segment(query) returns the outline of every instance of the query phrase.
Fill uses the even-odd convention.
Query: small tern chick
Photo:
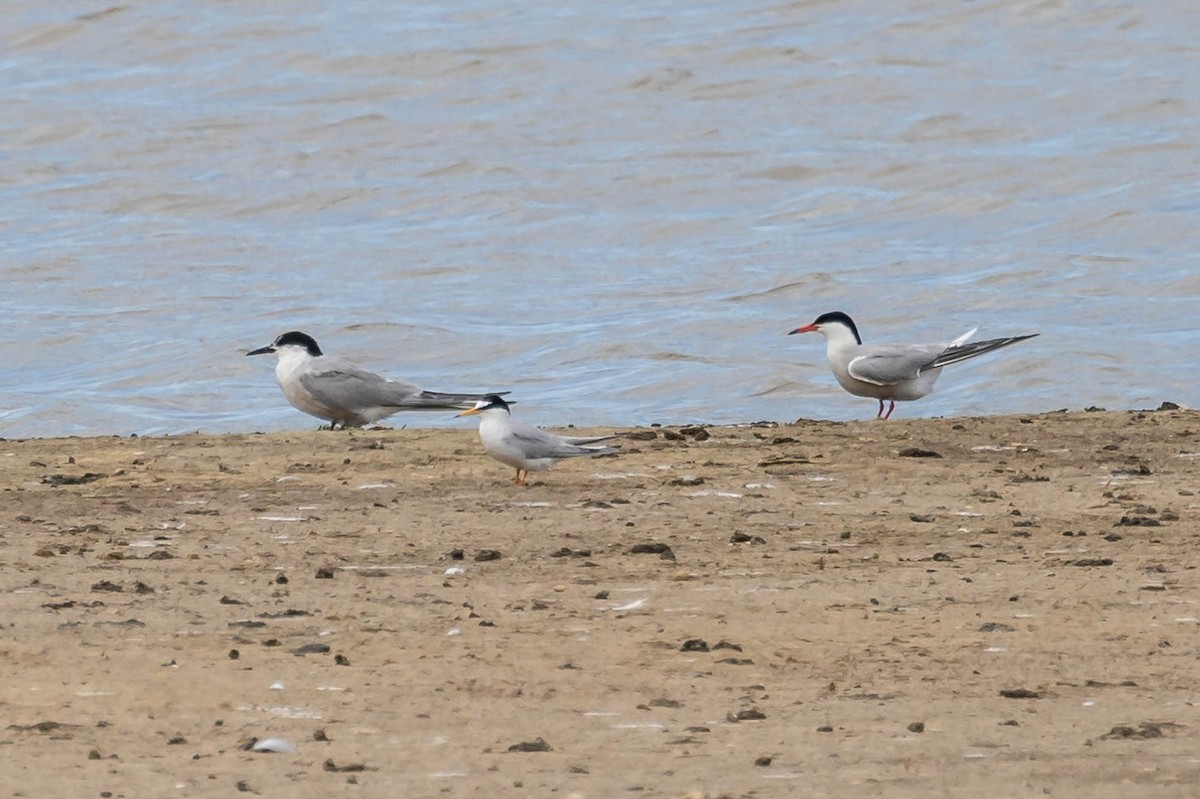
[[[330,422],[331,429],[340,424],[344,427],[370,424],[401,411],[436,411],[459,410],[472,405],[482,398],[482,394],[428,392],[411,383],[389,380],[341,358],[325,355],[313,338],[303,332],[291,331],[278,336],[272,344],[248,352],[247,356],[273,353],[277,355],[276,378],[290,404],[301,411]]]
[[[609,446],[590,447],[586,445],[613,439],[613,435],[590,437],[570,437],[557,435],[512,419],[509,405],[500,395],[489,394],[471,408],[460,412],[459,416],[480,415],[479,434],[485,450],[495,459],[516,469],[516,475],[513,480],[514,485],[525,485],[529,472],[548,469],[558,460],[571,457],[609,454],[616,451],[615,447]]]
[[[810,324],[792,330],[789,334],[817,332],[826,338],[828,362],[839,384],[850,394],[879,399],[879,411],[876,418],[888,419],[895,407],[895,402],[916,400],[930,393],[943,367],[976,357],[1037,335],[1033,334],[966,343],[978,328],[971,330],[948,344],[904,345],[864,345],[854,322],[846,313],[836,311],[822,314]],[[888,409],[884,413],[884,400],[890,401]]]

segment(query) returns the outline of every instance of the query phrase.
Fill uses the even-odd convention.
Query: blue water
[[[383,373],[439,390],[512,389],[523,418],[540,424],[628,424],[873,417],[875,403],[843,394],[828,371],[820,338],[784,334],[829,309],[851,312],[868,341],[941,341],[978,325],[980,338],[1040,331],[1041,337],[944,373],[935,394],[897,410],[899,417],[1155,406],[1163,400],[1199,405],[1200,293],[1200,47],[1194,42],[1200,11],[1188,3],[1062,6],[1040,3],[679,4],[497,3],[446,4],[161,2],[139,7],[13,0],[0,6],[0,237],[0,437],[273,430],[315,426],[281,398],[268,360],[242,357],[289,328],[308,331],[327,349]],[[439,414],[394,417],[395,424],[460,424]]]

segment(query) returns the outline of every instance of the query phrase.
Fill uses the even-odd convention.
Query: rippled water
[[[784,335],[827,309],[851,312],[868,340],[945,341],[978,324],[981,337],[1040,331],[1041,337],[943,374],[937,394],[896,411],[903,416],[1200,403],[1196,377],[1200,350],[1200,106],[1200,10],[1192,3],[943,2],[507,3],[485,0],[440,4],[172,1],[136,5],[10,0],[0,5],[0,236],[0,436],[309,428],[316,422],[285,405],[267,361],[241,357],[288,328],[309,331],[327,350],[434,389],[511,388],[532,422],[600,424],[873,416],[874,403],[843,394],[828,371],[819,337]],[[397,423],[446,424],[443,416],[407,416]]]

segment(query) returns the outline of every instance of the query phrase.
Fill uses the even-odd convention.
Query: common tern
[[[325,355],[312,337],[302,332],[292,331],[280,335],[270,345],[247,352],[247,356],[273,353],[277,355],[276,378],[286,398],[297,409],[331,423],[330,428],[367,425],[401,411],[437,411],[460,410],[480,400],[483,394],[431,392],[410,383],[390,380],[338,357]]]
[[[545,470],[562,458],[611,454],[617,450],[610,446],[590,447],[586,445],[613,439],[613,435],[586,437],[561,436],[512,419],[509,404],[498,394],[489,394],[471,408],[460,412],[459,416],[480,415],[479,434],[485,451],[495,459],[516,469],[516,475],[513,480],[514,485],[525,485],[529,472]]]
[[[931,393],[942,367],[970,359],[1037,335],[1033,334],[966,343],[978,328],[974,328],[948,344],[906,345],[864,345],[854,322],[846,313],[836,311],[822,314],[811,323],[793,330],[789,334],[817,332],[825,337],[829,364],[839,384],[850,394],[879,399],[879,411],[876,418],[888,419],[895,407],[895,402],[916,400]],[[884,399],[889,401],[889,408],[884,413]]]

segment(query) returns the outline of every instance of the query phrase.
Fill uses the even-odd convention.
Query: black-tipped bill
[[[465,416],[478,414],[485,410],[492,408],[501,408],[507,411],[509,410],[509,404],[499,394],[487,394],[471,408],[460,412],[458,416]]]

